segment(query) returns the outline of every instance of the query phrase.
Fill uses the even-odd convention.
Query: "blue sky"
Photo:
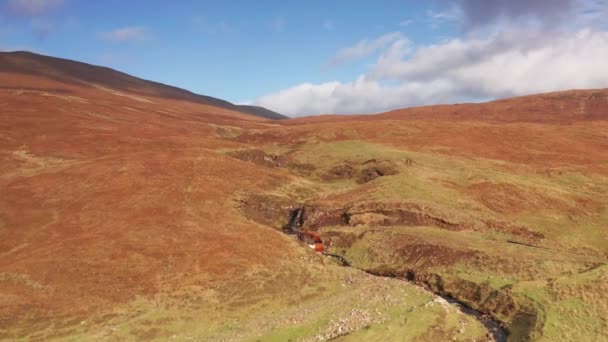
[[[537,0],[542,6],[536,7],[523,0],[504,1],[480,0],[391,1],[166,1],[4,0],[0,6],[0,50],[26,49],[50,55],[104,65],[144,78],[166,83],[235,102],[260,104],[293,116],[326,113],[374,112],[412,105],[460,101],[475,101],[532,92],[582,86],[597,87],[605,83],[589,71],[580,80],[570,81],[573,73],[566,73],[545,85],[526,86],[531,81],[522,75],[519,79],[509,79],[506,87],[492,87],[488,83],[505,81],[501,77],[484,75],[484,64],[502,58],[511,61],[488,67],[488,74],[500,72],[500,66],[516,68],[509,63],[530,64],[533,60],[521,60],[521,54],[508,55],[521,50],[533,55],[538,41],[550,41],[556,36],[563,40],[551,42],[568,50],[574,45],[589,53],[579,56],[563,55],[563,64],[578,57],[591,59],[587,63],[603,58],[608,40],[601,20],[605,18],[607,4],[602,0]],[[472,69],[470,74],[449,76],[454,70]],[[562,17],[573,13],[577,19],[563,23]],[[543,70],[542,75],[551,75],[553,70]],[[536,63],[545,64],[542,57]]]
[[[53,26],[50,32],[41,34],[31,27],[32,17],[4,14],[3,23],[13,32],[2,36],[2,45],[34,49],[50,55],[110,66],[138,76],[172,84],[198,92],[236,101],[250,100],[268,93],[302,82],[320,82],[328,80],[348,81],[362,71],[361,65],[349,65],[338,68],[328,68],[324,66],[339,49],[365,38],[373,38],[388,31],[407,30],[413,39],[425,42],[436,40],[453,32],[441,29],[426,30],[420,26],[402,27],[400,23],[425,16],[430,7],[419,1],[384,1],[381,7],[370,1],[358,3],[353,1],[176,1],[81,1],[71,0],[49,11],[41,19]],[[121,42],[103,38],[102,34],[124,28],[141,28],[139,37],[126,38]]]

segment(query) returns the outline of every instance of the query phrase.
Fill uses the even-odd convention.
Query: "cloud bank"
[[[521,0],[512,1],[462,0],[459,5],[464,30],[496,24],[499,17],[505,24],[500,29],[487,31],[487,35],[480,35],[479,30],[439,43],[423,46],[413,46],[406,36],[398,32],[389,33],[370,40],[363,40],[353,46],[340,50],[329,64],[335,65],[361,58],[380,51],[380,55],[368,71],[349,82],[332,81],[318,84],[304,83],[257,98],[253,103],[292,116],[327,114],[342,114],[375,113],[409,106],[484,100],[535,93],[578,88],[608,88],[608,68],[604,67],[608,57],[608,31],[587,22],[585,27],[563,25],[549,28],[542,23],[546,20],[555,20],[575,12],[582,16],[602,12],[607,5],[599,0],[542,0],[534,4]],[[582,1],[601,7],[595,12],[574,7],[574,1]],[[559,8],[551,10],[544,9],[539,3],[560,3]],[[530,25],[521,25],[521,19],[532,20]]]

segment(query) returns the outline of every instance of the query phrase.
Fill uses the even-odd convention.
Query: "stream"
[[[451,304],[455,306],[462,312],[467,315],[474,317],[486,327],[496,342],[507,342],[507,334],[506,330],[502,326],[502,324],[492,319],[492,317],[470,308],[466,306],[462,303],[452,298],[441,297],[446,300]]]
[[[445,297],[433,292],[433,294],[441,298],[442,298],[455,307],[461,312],[466,315],[473,317],[486,327],[490,336],[497,342],[506,342],[508,333],[504,328],[501,323],[495,320],[489,315],[472,309],[465,304],[451,297]],[[294,209],[292,212],[289,223],[284,229],[285,234],[295,235],[300,239],[302,232],[297,229],[305,224],[304,211],[304,207]],[[354,267],[342,256],[323,252],[322,254],[338,260],[344,267]],[[380,275],[361,269],[357,268],[358,269],[369,274],[380,277],[388,277]],[[423,287],[410,281],[405,278],[395,278],[406,281],[417,286]]]

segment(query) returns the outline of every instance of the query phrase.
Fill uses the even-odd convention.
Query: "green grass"
[[[546,313],[546,320],[542,330],[542,341],[552,341],[557,339],[586,341],[607,339],[608,335],[608,323],[606,319],[608,311],[608,288],[606,284],[608,280],[607,265],[588,272],[561,277],[549,283],[543,282],[525,282],[518,284],[516,290],[520,293],[536,300],[541,304]]]
[[[413,285],[396,280],[373,277],[356,270],[329,265],[312,267],[328,277],[319,279],[310,286],[291,288],[284,292],[260,293],[260,298],[251,300],[253,304],[242,305],[214,300],[214,294],[202,295],[199,288],[182,288],[179,293],[157,296],[153,298],[140,297],[106,312],[61,326],[51,326],[26,337],[72,341],[105,339],[130,341],[141,340],[174,340],[178,341],[199,340],[283,341],[309,339],[330,333],[340,319],[346,318],[345,325],[352,328],[351,336],[399,336],[409,340],[427,332],[440,317],[447,320],[441,327],[449,330],[464,322],[467,328],[462,336],[480,338],[485,329],[474,319],[454,311],[427,304],[435,297]],[[371,315],[372,320],[360,322],[350,314],[354,311]],[[297,284],[302,284],[295,277],[286,275]]]
[[[370,191],[352,195],[352,201],[401,201],[418,203],[435,209],[443,213],[445,217],[463,221],[499,220],[522,225],[547,236],[549,243],[574,248],[589,247],[601,253],[608,253],[608,238],[605,233],[605,224],[608,220],[608,178],[596,175],[585,175],[572,171],[548,174],[538,173],[537,169],[485,159],[473,159],[436,154],[400,150],[382,145],[358,141],[342,141],[330,143],[319,143],[302,146],[293,156],[296,160],[317,166],[316,177],[309,178],[318,184],[319,193],[346,193],[359,187],[353,180],[343,180],[335,182],[322,182],[318,176],[346,160],[356,165],[370,159],[389,160],[395,163],[399,169],[399,174],[377,179],[365,185]],[[465,191],[468,186],[481,182],[506,183],[536,193],[560,203],[571,210],[581,211],[580,205],[574,201],[574,196],[605,204],[601,213],[586,212],[575,216],[559,207],[552,208],[550,203],[535,203],[541,209],[530,212],[498,213],[485,206]],[[415,161],[412,167],[405,166],[404,161],[409,158]],[[580,232],[573,235],[573,230]]]
[[[608,336],[606,320],[608,316],[606,278],[598,271],[584,272],[592,265],[607,262],[608,238],[605,225],[608,220],[608,178],[594,174],[584,174],[574,169],[546,170],[489,159],[475,159],[451,156],[442,153],[406,151],[384,145],[354,140],[334,142],[313,139],[290,155],[295,161],[315,165],[315,173],[274,191],[287,196],[305,188],[303,202],[340,195],[344,204],[371,202],[396,202],[415,203],[434,215],[450,221],[475,225],[485,221],[498,221],[521,226],[544,235],[540,243],[543,248],[534,248],[512,244],[506,240],[522,240],[506,232],[494,231],[451,231],[434,227],[323,227],[322,233],[334,232],[358,234],[365,230],[374,231],[355,241],[349,248],[333,251],[345,255],[354,266],[366,269],[385,267],[401,270],[421,267],[417,264],[408,264],[398,252],[399,246],[406,249],[410,240],[458,252],[475,252],[478,257],[474,260],[463,258],[450,263],[426,267],[426,271],[442,275],[446,281],[456,284],[461,280],[486,285],[495,290],[510,288],[516,301],[522,305],[538,306],[543,314],[537,334],[544,340],[576,339],[579,335],[586,341]],[[466,191],[469,186],[482,182],[511,185],[540,196],[529,199],[536,209],[510,212],[496,212]],[[346,336],[342,340],[376,340],[404,334],[404,340],[425,334],[434,323],[431,313],[424,322],[402,310],[386,312],[392,319]],[[326,181],[320,176],[332,168],[345,162],[358,166],[369,159],[388,160],[398,167],[399,174],[379,178],[363,185],[358,184],[352,179]],[[327,324],[332,314],[326,313],[301,326],[284,328],[262,336],[264,340],[283,340],[309,333]],[[596,202],[586,207],[575,201],[576,197]],[[280,152],[273,146],[262,146],[263,150]],[[549,279],[555,279],[552,290],[547,288]],[[406,159],[414,160],[414,166],[406,166]]]
[[[464,280],[489,287],[499,291],[511,286],[513,298],[521,305],[533,304],[541,308],[545,319],[538,332],[547,342],[565,336],[575,337],[574,330],[586,338],[580,340],[593,340],[608,333],[605,317],[608,317],[608,265],[587,271],[593,264],[603,260],[593,257],[543,249],[531,248],[507,243],[503,241],[489,240],[487,235],[470,232],[466,234],[430,227],[328,227],[323,229],[324,235],[330,232],[357,233],[369,230],[362,238],[357,240],[348,248],[335,251],[346,256],[353,265],[364,269],[389,268],[398,271],[410,269],[438,274],[442,276],[446,289],[453,293],[459,293],[459,281]],[[410,241],[422,241],[426,244],[458,251],[478,251],[484,256],[473,263],[467,258],[459,260],[454,264],[422,267],[418,264],[409,262],[397,252],[400,245],[407,249]],[[394,244],[400,240],[403,244]]]

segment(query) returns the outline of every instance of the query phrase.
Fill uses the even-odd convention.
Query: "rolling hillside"
[[[0,57],[0,72],[23,74],[46,78],[64,83],[93,87],[105,87],[120,91],[124,91],[134,94],[167,98],[181,100],[210,105],[270,119],[285,119],[285,116],[261,107],[239,105],[235,105],[227,101],[207,96],[195,94],[186,90],[156,82],[140,79],[112,69],[69,60],[41,55],[28,52],[1,52]]]
[[[493,341],[484,324],[437,296],[450,297],[502,322],[511,340],[603,340],[608,338],[608,272],[608,124],[604,90],[580,90],[477,104],[406,109],[380,115],[316,117],[273,121],[245,113],[232,105],[101,68],[21,53],[0,56],[0,339],[137,340],[389,340],[397,336],[404,341]],[[329,252],[345,257],[353,267],[343,267],[333,259],[317,254],[282,230],[295,208],[305,208],[303,229],[317,231]]]

